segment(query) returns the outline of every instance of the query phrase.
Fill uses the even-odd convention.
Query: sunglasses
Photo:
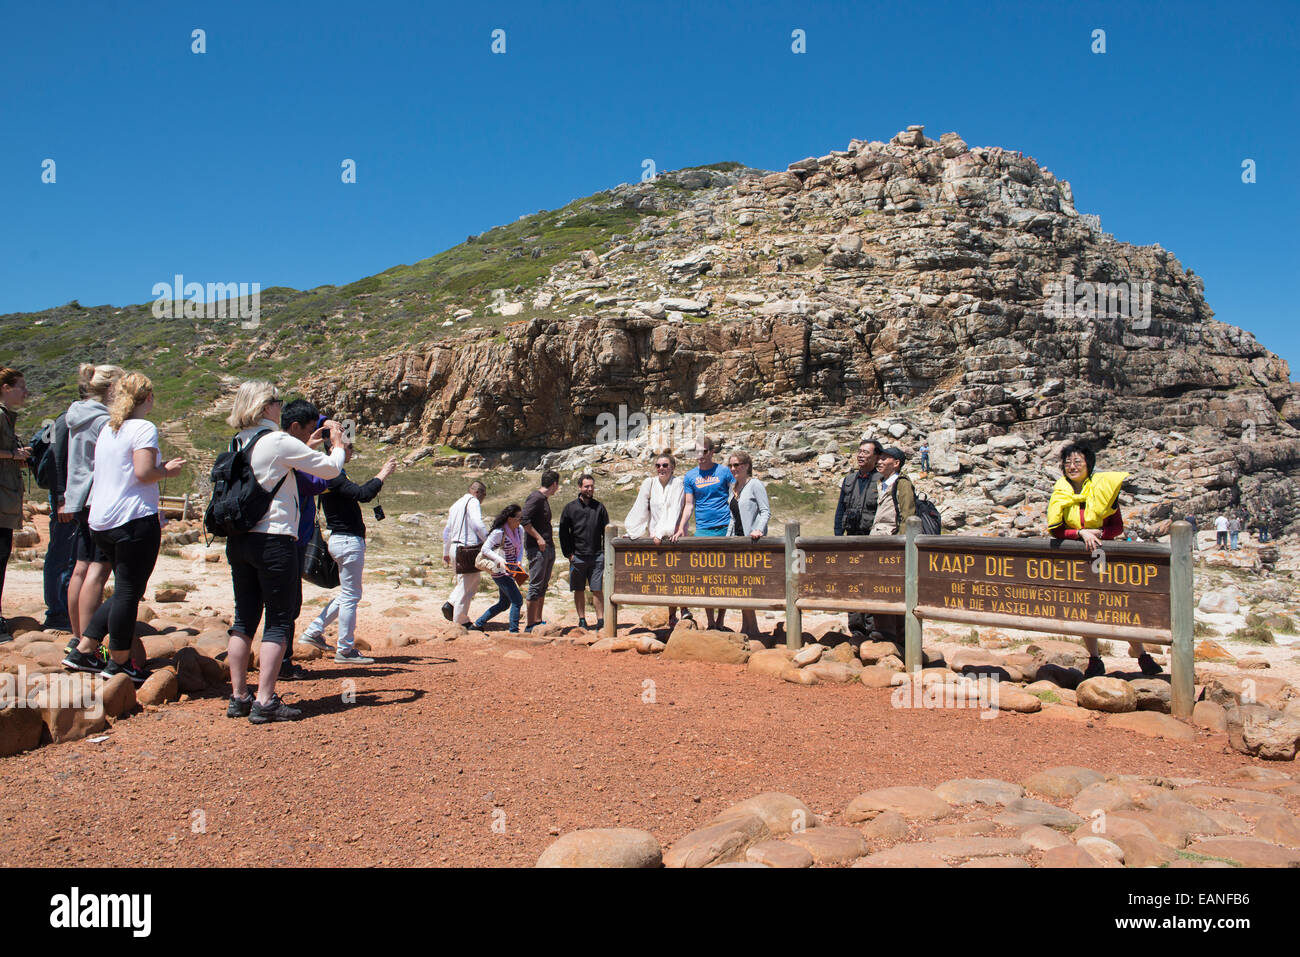
[[[655,467],[658,469],[671,469],[672,467],[671,463],[657,463]]]

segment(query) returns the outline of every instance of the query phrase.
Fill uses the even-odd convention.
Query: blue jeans
[[[365,556],[365,538],[334,531],[327,543],[328,551],[338,564],[340,576],[340,594],[331,600],[326,607],[307,629],[307,634],[320,636],[329,625],[338,619],[338,637],[335,654],[348,654],[354,649],[357,607],[362,595],[362,578]]]
[[[44,596],[47,610],[44,624],[70,627],[67,603],[68,584],[75,564],[77,526],[76,522],[58,522],[57,511],[51,513],[49,543],[43,568]]]
[[[509,576],[493,577],[499,591],[499,600],[480,616],[475,623],[475,628],[482,629],[487,622],[499,613],[509,607],[509,627],[511,632],[519,632],[519,619],[523,598],[515,581]]]
[[[1229,531],[1230,541],[1230,550],[1239,550],[1239,532],[1233,531]]]

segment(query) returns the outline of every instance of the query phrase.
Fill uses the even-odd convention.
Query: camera
[[[385,519],[385,513],[381,505],[376,505],[373,510],[374,516],[377,521],[381,521]]]

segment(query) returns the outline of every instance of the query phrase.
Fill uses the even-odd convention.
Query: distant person
[[[547,624],[543,619],[545,596],[555,562],[555,552],[552,527],[552,515],[549,500],[559,489],[559,474],[554,470],[546,470],[541,477],[541,485],[526,498],[521,513],[521,523],[525,537],[525,549],[528,560],[528,599],[526,632],[530,632],[537,626]]]
[[[579,628],[589,628],[586,618],[586,588],[590,588],[596,606],[597,628],[603,627],[604,530],[609,523],[609,516],[605,506],[594,497],[595,485],[593,475],[585,474],[579,478],[579,495],[562,510],[559,529],[561,551],[570,561],[570,588],[573,594]]]
[[[873,536],[904,535],[906,520],[916,514],[915,493],[911,479],[903,475],[901,471],[906,459],[905,453],[895,446],[883,448],[878,457],[877,468],[880,478],[877,494],[877,506],[869,534]],[[872,617],[877,631],[887,640],[901,646],[904,639],[905,618],[901,615],[878,614]]]
[[[1196,519],[1194,515],[1189,513],[1185,516],[1184,520],[1191,526],[1192,535],[1191,536],[1193,553],[1198,550],[1198,545],[1197,538],[1199,527]]]
[[[1242,527],[1242,523],[1239,517],[1235,515],[1228,521],[1229,549],[1234,551],[1240,549],[1239,538]]]
[[[1257,524],[1258,538],[1259,544],[1267,543],[1271,537],[1266,520],[1260,519]]]
[[[523,553],[523,534],[521,530],[522,508],[517,504],[510,504],[495,517],[491,530],[482,545],[480,556],[496,566],[491,576],[499,591],[499,600],[479,616],[470,627],[480,631],[484,630],[487,622],[500,612],[509,608],[509,633],[519,634],[519,621],[523,598],[517,581],[526,576],[519,561]]]
[[[451,505],[443,532],[443,562],[452,568],[456,575],[456,584],[448,600],[440,608],[445,619],[461,625],[470,625],[468,611],[480,582],[480,572],[475,568],[466,572],[456,571],[456,554],[458,549],[471,549],[481,544],[489,532],[482,519],[481,504],[487,492],[484,482],[477,480],[471,482],[467,493]]]
[[[6,569],[12,550],[14,531],[22,529],[22,508],[25,483],[25,472],[31,449],[19,443],[16,426],[17,415],[29,396],[23,373],[13,368],[0,368],[0,612],[3,607],[3,593]],[[0,614],[0,643],[8,642],[13,638],[4,619]]]
[[[112,570],[107,557],[96,545],[89,524],[89,500],[93,485],[95,453],[98,438],[110,418],[109,405],[115,386],[124,373],[118,366],[82,364],[78,376],[84,384],[85,396],[71,404],[65,414],[69,432],[68,445],[68,472],[61,513],[71,518],[76,531],[75,559],[67,590],[67,605],[72,635],[65,650],[64,666],[77,671],[87,663],[80,658],[85,628],[103,601],[103,591]],[[94,671],[103,666],[96,643],[87,643],[85,652],[94,658]]]
[[[179,457],[162,463],[157,427],[146,418],[155,404],[152,382],[141,373],[128,372],[118,381],[110,406],[110,419],[98,438],[95,449],[94,484],[88,521],[97,547],[113,566],[113,594],[96,612],[85,628],[76,671],[95,671],[98,664],[86,653],[108,636],[110,659],[101,672],[106,679],[125,673],[137,686],[149,677],[148,669],[130,659],[139,607],[156,564],[161,544],[161,527],[159,481],[179,474],[185,462]]]
[[[366,529],[359,503],[373,501],[397,467],[397,459],[389,458],[373,478],[360,485],[350,480],[344,471],[328,482],[327,491],[319,497],[330,534],[327,545],[328,550],[339,566],[340,594],[331,599],[323,611],[307,628],[301,640],[308,644],[322,643],[324,630],[337,619],[338,637],[334,659],[335,663],[374,664],[374,659],[360,654],[355,647],[355,630],[358,604],[361,598],[366,546]]]
[[[1228,534],[1229,526],[1228,519],[1221,514],[1215,518],[1216,540],[1216,544],[1218,549],[1222,550],[1226,548],[1228,543]]]
[[[920,467],[922,471],[928,473],[930,470],[930,451],[928,441],[922,443],[919,450],[920,462]]]
[[[671,540],[676,541],[685,534],[693,515],[695,519],[695,537],[724,537],[731,520],[729,497],[735,478],[726,466],[712,461],[718,446],[714,439],[706,435],[697,440],[694,447],[698,465],[687,473],[683,482],[683,504],[682,513]],[[720,627],[720,617],[716,609],[706,608],[707,628]]]
[[[1048,504],[1048,533],[1055,538],[1082,541],[1093,555],[1101,548],[1101,541],[1119,539],[1124,534],[1124,522],[1118,506],[1118,497],[1128,472],[1095,472],[1095,454],[1089,445],[1077,442],[1068,444],[1061,450],[1062,475],[1055,483]],[[1084,677],[1094,677],[1106,674],[1104,663],[1098,652],[1098,640],[1094,637],[1083,636],[1083,642],[1090,656]],[[1130,652],[1146,675],[1159,675],[1162,669],[1145,650],[1141,642],[1130,642]]]
[[[625,519],[626,533],[629,538],[650,537],[656,545],[672,537],[677,525],[683,505],[683,482],[681,477],[674,475],[675,459],[670,452],[664,451],[654,458],[654,474],[643,481],[637,496]],[[668,627],[672,628],[676,622],[678,607],[668,607]]]
[[[301,604],[300,572],[296,544],[300,518],[296,484],[286,481],[294,469],[330,480],[339,475],[347,455],[344,436],[338,427],[316,429],[306,444],[280,428],[283,402],[274,385],[267,381],[252,380],[242,383],[236,393],[228,424],[237,430],[232,446],[247,451],[249,463],[258,484],[273,497],[264,516],[248,532],[229,535],[226,548],[234,595],[234,613],[227,653],[232,689],[226,716],[233,718],[248,717],[251,723],[260,724],[297,719],[302,712],[284,703],[274,689],[286,645],[294,639],[295,619]],[[247,680],[252,641],[264,614],[266,619],[259,655],[259,678],[256,698],[248,691]],[[332,449],[329,456],[318,450],[328,437]]]
[[[884,449],[879,441],[873,439],[860,442],[856,456],[856,468],[848,473],[842,480],[833,523],[833,535],[869,535],[877,506],[880,475],[876,468],[879,454]],[[860,612],[850,612],[847,617],[851,636],[858,642],[867,640],[874,626],[871,616]]]
[[[753,467],[751,455],[743,450],[732,453],[728,458],[728,468],[734,476],[733,494],[729,502],[731,518],[727,532],[727,536],[745,536],[756,542],[768,533],[771,511],[769,501],[763,483],[752,475]],[[742,609],[742,632],[751,638],[759,635],[756,612],[752,609]],[[717,618],[718,624],[722,625],[727,609],[719,609]]]

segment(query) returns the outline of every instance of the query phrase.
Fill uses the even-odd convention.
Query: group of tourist
[[[248,380],[237,389],[228,423],[235,430],[230,449],[243,452],[255,480],[270,497],[264,513],[249,530],[227,537],[226,554],[231,573],[234,613],[226,656],[233,686],[226,714],[260,724],[297,718],[300,711],[285,704],[275,690],[277,679],[299,678],[305,670],[291,661],[294,633],[302,608],[302,575],[307,546],[315,532],[317,498],[330,534],[326,547],[339,568],[340,590],[300,636],[299,643],[326,649],[323,630],[337,620],[336,663],[363,665],[374,661],[355,650],[355,630],[365,553],[366,530],[359,504],[374,499],[398,464],[391,458],[370,481],[357,485],[343,471],[353,447],[340,426],[303,398],[286,404],[270,382]],[[139,608],[158,558],[166,518],[160,506],[159,482],[179,475],[186,462],[178,457],[163,462],[157,428],[149,419],[155,396],[149,377],[114,366],[84,364],[79,368],[78,399],[55,421],[48,438],[56,464],[50,479],[50,542],[44,567],[47,614],[44,627],[71,631],[62,665],[69,670],[113,677],[122,673],[139,686],[150,676],[144,662],[131,658]],[[0,368],[0,599],[14,531],[21,528],[24,474],[33,449],[17,440],[16,416],[29,397],[24,376],[15,369]],[[247,682],[253,640],[262,625],[256,696]],[[0,617],[0,643],[12,637]],[[112,597],[102,598],[111,577]]]
[[[299,716],[276,692],[276,681],[305,673],[292,661],[295,630],[301,613],[303,564],[323,510],[330,554],[338,566],[339,592],[303,631],[297,642],[328,651],[324,631],[337,620],[336,663],[373,664],[356,649],[356,622],[366,550],[366,526],[359,506],[376,498],[398,463],[390,458],[373,479],[358,485],[343,471],[354,450],[342,428],[303,398],[286,404],[271,382],[249,381],[239,386],[228,421],[234,432],[230,450],[240,450],[270,502],[254,527],[226,538],[234,607],[227,652],[232,688],[227,715],[266,724]],[[160,507],[159,482],[180,473],[184,459],[163,460],[157,428],[149,420],[155,397],[148,377],[110,365],[80,367],[77,400],[55,421],[49,437],[56,464],[50,477],[50,544],[45,565],[46,626],[70,631],[64,664],[70,670],[147,680],[144,662],[130,660],[138,609],[157,560],[165,518]],[[443,534],[443,562],[455,568],[457,584],[441,610],[445,618],[479,631],[504,611],[512,634],[545,626],[545,599],[555,563],[556,537],[550,500],[560,489],[560,475],[550,468],[523,502],[507,504],[488,525],[482,510],[488,487],[477,479],[451,507]],[[680,477],[671,451],[657,454],[624,521],[628,537],[675,543],[685,536],[762,538],[768,533],[772,507],[749,453],[738,449],[718,462],[718,442],[704,435],[691,448],[696,464]],[[907,457],[900,448],[869,438],[857,447],[856,466],[840,482],[833,526],[837,535],[899,535],[917,510],[916,488],[903,470]],[[1117,500],[1127,472],[1097,472],[1092,448],[1073,442],[1061,451],[1061,470],[1048,502],[1047,532],[1054,537],[1080,541],[1093,553],[1125,532]],[[558,521],[558,547],[569,562],[569,584],[579,625],[587,629],[590,591],[596,628],[603,628],[604,534],[610,518],[591,474],[584,474]],[[32,449],[17,439],[17,416],[29,396],[23,375],[14,369],[0,369],[0,602],[14,531],[21,528],[24,474]],[[902,641],[902,616],[849,614],[853,639]],[[484,572],[492,578],[498,600],[472,620],[469,610]],[[1241,516],[1218,516],[1219,547],[1238,548]],[[247,684],[252,642],[262,625],[256,695]],[[1086,638],[1089,676],[1105,673],[1096,639]],[[1161,670],[1139,642],[1129,647],[1144,674]],[[725,628],[726,607],[707,607],[706,627]],[[758,634],[755,611],[742,609],[741,631]],[[686,607],[669,607],[668,624],[691,614]],[[11,637],[0,616],[0,643]],[[111,577],[112,596],[102,600]]]

